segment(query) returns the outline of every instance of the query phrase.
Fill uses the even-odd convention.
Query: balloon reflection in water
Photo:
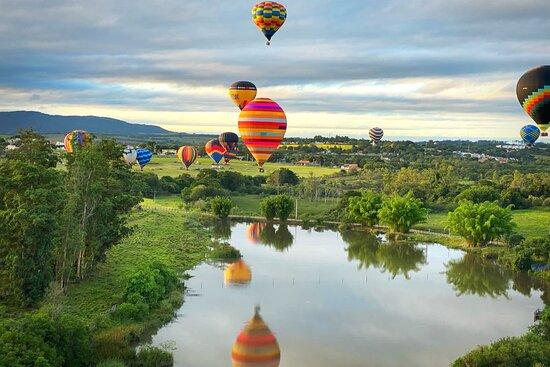
[[[232,349],[232,367],[278,367],[280,362],[280,349],[277,340],[269,328],[263,320],[259,313],[259,307],[256,307],[254,315],[237,337]]]
[[[266,224],[261,222],[256,222],[258,223],[252,223],[248,225],[246,232],[247,238],[250,242],[255,243],[259,243],[260,241],[260,235],[264,228],[265,228]]]
[[[238,260],[238,261],[228,265],[224,271],[224,285],[245,285],[251,282],[252,274],[250,268],[243,260]]]
[[[412,244],[395,242],[389,243],[383,243],[373,234],[360,231],[343,231],[342,236],[343,240],[347,243],[348,261],[359,260],[358,269],[373,267],[382,270],[383,272],[388,271],[394,279],[398,275],[403,275],[406,279],[410,279],[409,272],[413,271],[416,272],[420,270],[422,265],[426,264],[426,257],[422,248]]]

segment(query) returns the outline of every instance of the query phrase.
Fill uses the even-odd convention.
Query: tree
[[[453,211],[448,214],[449,227],[452,232],[459,235],[464,238],[469,246],[479,246],[485,245],[495,239],[512,232],[516,225],[512,220],[512,216],[510,208],[502,208],[496,203],[492,202],[474,203],[470,201],[464,201]]]
[[[217,196],[213,198],[210,202],[210,206],[214,214],[223,219],[228,217],[231,211],[234,206],[234,202],[230,198]]]
[[[293,186],[297,185],[301,182],[298,177],[292,170],[285,168],[280,168],[272,173],[268,178],[267,183],[274,185],[281,186],[286,185]]]
[[[477,185],[468,188],[464,190],[455,198],[455,202],[459,203],[464,200],[470,201],[474,203],[481,203],[486,201],[491,202],[499,200],[500,196],[500,193],[495,187],[487,185]]]
[[[398,232],[407,233],[413,225],[425,221],[427,216],[427,211],[420,200],[414,197],[413,194],[410,192],[403,196],[397,195],[390,196],[384,199],[379,214],[380,222],[387,225],[392,232]]]
[[[370,191],[362,191],[360,196],[353,196],[349,198],[349,203],[347,207],[347,213],[351,220],[359,222],[369,226],[373,226],[377,224],[379,220],[378,217],[380,209],[382,205],[382,196],[369,190]]]
[[[260,203],[260,209],[262,213],[268,220],[272,220],[277,216],[282,222],[286,221],[292,212],[294,208],[294,200],[290,196],[286,195],[274,195],[263,199]]]
[[[23,132],[21,136],[21,143],[18,149],[9,152],[5,160],[0,161],[0,294],[5,302],[27,306],[33,305],[41,299],[53,277],[53,261],[52,254],[55,244],[54,240],[58,225],[58,215],[61,211],[63,199],[62,183],[64,175],[55,169],[57,159],[49,144],[43,137],[31,132]]]

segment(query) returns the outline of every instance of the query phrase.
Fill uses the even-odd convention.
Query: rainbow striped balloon
[[[273,1],[267,1],[256,4],[252,9],[252,19],[254,23],[262,32],[267,39],[267,45],[269,45],[272,37],[285,22],[287,15],[286,9],[283,5]]]
[[[254,316],[247,324],[238,336],[232,348],[232,367],[278,367],[280,362],[280,349],[277,340],[259,314],[259,307],[256,307]]]
[[[219,163],[224,156],[224,155],[227,151],[225,147],[220,143],[218,139],[213,139],[209,141],[208,141],[205,146],[205,151],[216,164],[220,164]]]
[[[74,151],[81,147],[87,146],[92,143],[92,138],[91,134],[83,130],[75,130],[68,133],[64,138],[64,147],[66,152],[70,154],[74,153]]]
[[[373,143],[374,144],[378,144],[381,140],[384,134],[383,130],[381,128],[377,127],[374,127],[369,130],[369,136]]]
[[[287,127],[287,123],[286,116],[282,108],[275,102],[268,98],[257,98],[247,104],[240,114],[238,124],[241,139],[257,162],[262,173],[263,171],[263,165],[280,145],[284,137]]]
[[[178,159],[182,162],[186,169],[187,170],[191,164],[193,164],[196,159],[198,154],[196,149],[194,147],[190,146],[183,146],[178,149],[177,154]]]
[[[524,110],[534,121],[542,133],[541,136],[547,136],[546,130],[550,127],[550,65],[543,65],[530,70],[523,74],[518,81],[516,88],[516,92],[518,99]]]
[[[533,125],[524,125],[520,130],[520,135],[522,139],[526,144],[528,146],[532,146],[540,136],[540,131],[538,127]]]

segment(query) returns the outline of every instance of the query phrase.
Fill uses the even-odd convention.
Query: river
[[[176,366],[189,367],[219,367],[232,365],[232,345],[243,326],[253,316],[255,304],[261,306],[261,315],[279,342],[281,367],[388,366],[445,366],[477,345],[488,343],[501,337],[523,334],[532,323],[534,310],[543,307],[543,298],[548,299],[550,289],[543,283],[524,274],[511,272],[477,256],[435,244],[406,244],[387,241],[384,236],[358,231],[310,230],[295,226],[234,223],[230,226],[216,225],[215,235],[239,249],[243,255],[242,262],[224,273],[227,264],[203,264],[191,271],[185,301],[174,320],[159,330],[152,338],[153,345],[172,347]]]

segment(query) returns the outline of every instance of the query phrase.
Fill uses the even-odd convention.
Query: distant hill
[[[93,134],[122,136],[151,135],[174,134],[174,133],[154,125],[135,124],[112,118],[93,116],[71,116],[51,115],[33,111],[15,111],[13,112],[0,112],[0,134],[4,134],[8,135],[15,134],[22,129],[32,129],[42,134],[64,134],[69,131],[77,129],[85,130]]]

